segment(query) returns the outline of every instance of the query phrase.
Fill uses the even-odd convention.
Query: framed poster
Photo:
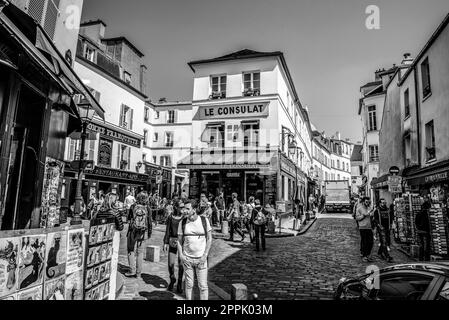
[[[17,288],[18,276],[18,256],[19,238],[0,238],[0,297],[6,296],[11,294],[15,292]]]
[[[65,300],[65,275],[62,276],[56,279],[50,280],[46,280],[44,284],[44,299],[42,300]]]
[[[19,262],[18,285],[18,290],[22,290],[33,286],[42,284],[44,271],[46,248],[46,235],[34,235],[30,236],[24,236],[19,239]]]
[[[112,141],[101,138],[100,137],[99,146],[98,159],[98,163],[100,166],[111,167],[112,155]]]
[[[46,159],[44,175],[43,179],[42,202],[41,208],[42,208],[41,228],[51,228],[60,224],[60,213],[59,209],[61,204],[61,194],[60,190],[61,182],[64,170],[64,162],[58,161],[52,158],[48,157]]]
[[[47,234],[47,239],[46,244],[47,250],[46,259],[45,278],[46,280],[53,279],[65,274],[66,269],[67,237],[67,231],[56,232]]]
[[[30,289],[24,290],[18,293],[18,299],[16,300],[42,300],[42,285],[40,285]]]
[[[0,300],[17,300],[17,294],[11,294],[13,295],[9,295],[2,298],[0,298]]]
[[[84,228],[79,229],[68,230],[67,243],[67,257],[66,270],[66,274],[70,274],[83,269],[84,257]]]
[[[82,300],[83,298],[83,272],[82,270],[71,274],[66,277],[65,284],[65,300]]]

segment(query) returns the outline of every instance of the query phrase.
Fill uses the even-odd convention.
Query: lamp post
[[[140,160],[138,163],[137,161],[136,167],[136,171],[139,172],[141,167],[142,167],[143,164]]]
[[[87,125],[91,122],[95,112],[93,108],[92,109],[90,104],[78,104],[78,110],[82,124],[81,139],[81,146],[79,164],[77,185],[76,186],[76,191],[73,217],[71,221],[71,225],[78,225],[82,223],[81,218],[81,214],[83,201],[82,192],[82,181],[84,170],[85,165],[84,160],[84,156],[85,142],[88,136],[87,131]]]

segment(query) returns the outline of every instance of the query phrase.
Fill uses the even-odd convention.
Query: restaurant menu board
[[[60,217],[61,195],[60,189],[62,176],[64,171],[64,162],[58,161],[47,156],[46,161],[43,182],[41,213],[41,228],[51,228],[60,224]]]
[[[84,260],[86,242],[84,228],[71,229],[67,226],[49,229],[22,230],[0,232],[0,300],[83,300]]]
[[[115,230],[114,218],[110,218],[106,219],[100,219],[92,220],[88,240],[88,248],[86,251],[86,267],[84,289],[85,287],[84,298],[86,300],[106,300],[109,298],[110,286],[110,277],[112,273],[112,263],[111,263],[113,252],[113,241]]]

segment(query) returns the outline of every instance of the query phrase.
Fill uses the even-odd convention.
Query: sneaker
[[[133,278],[137,278],[137,274],[129,272],[127,272],[126,274],[125,272],[125,277]]]
[[[178,294],[182,294],[183,292],[182,288],[182,284],[178,284],[177,287],[176,291]]]
[[[174,287],[174,285],[176,282],[175,278],[174,280],[173,278],[170,282],[170,283],[167,289],[169,291],[173,291]]]
[[[366,257],[362,257],[362,262],[369,262],[368,258]]]

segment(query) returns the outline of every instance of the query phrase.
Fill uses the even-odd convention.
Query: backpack
[[[255,210],[257,212],[255,217],[254,218],[254,224],[257,225],[263,225],[265,224],[267,219],[266,218],[265,214],[263,212],[258,210],[254,208],[253,210]]]
[[[148,225],[147,216],[148,212],[146,206],[140,204],[136,204],[133,210],[133,216],[132,225],[131,225],[133,229],[141,231],[144,231],[148,229]]]
[[[193,235],[196,236],[202,236],[206,237],[206,242],[207,240],[207,226],[206,217],[202,216],[199,216],[199,217],[201,220],[203,226],[204,232],[204,234],[198,235]],[[191,235],[186,235],[185,232],[185,227],[187,223],[187,218],[184,218],[181,223],[182,223],[182,227],[183,237],[188,236],[193,236]],[[184,241],[184,238],[183,239]]]

